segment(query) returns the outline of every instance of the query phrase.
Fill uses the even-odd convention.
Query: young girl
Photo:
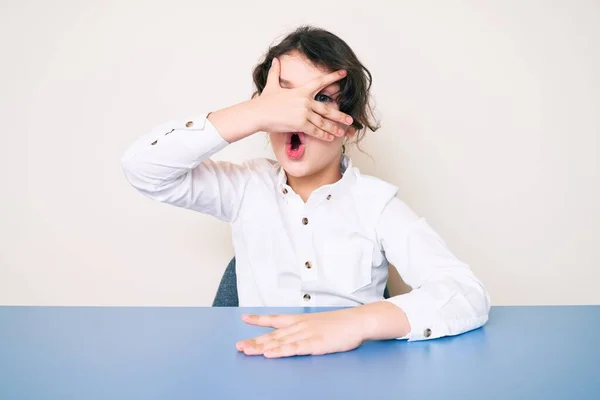
[[[128,150],[121,161],[126,177],[137,190],[154,200],[212,215],[231,224],[236,260],[239,306],[356,306],[334,311],[296,315],[244,315],[243,320],[250,324],[276,328],[272,333],[236,343],[238,351],[272,357],[339,352],[354,349],[366,340],[400,339],[421,340],[459,334],[482,326],[488,320],[489,298],[484,287],[467,265],[456,258],[435,231],[396,196],[397,188],[374,177],[362,175],[345,153],[344,143],[349,139],[360,140],[368,128],[375,131],[369,100],[371,75],[344,41],[330,32],[312,27],[301,27],[269,49],[263,61],[254,70],[253,77],[257,91],[251,100],[220,110],[167,122],[139,139]],[[238,164],[212,161],[210,157],[228,145],[256,133],[267,132],[277,160],[257,159]],[[413,291],[384,300],[383,295],[388,276],[388,263],[392,263]]]

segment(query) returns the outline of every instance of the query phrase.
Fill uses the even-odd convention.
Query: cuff
[[[170,121],[167,126],[169,133],[165,138],[167,138],[185,146],[190,152],[189,158],[201,157],[202,159],[206,159],[229,145],[222,137],[211,122],[207,119],[208,113],[195,115],[176,120]]]
[[[407,339],[410,341],[426,340],[439,338],[447,335],[447,330],[441,322],[436,314],[436,310],[434,305],[430,305],[428,299],[424,295],[417,290],[409,293],[389,298],[385,300],[401,308],[405,313],[410,324],[411,330],[407,335],[397,339]]]
[[[226,147],[229,143],[223,139],[217,130],[207,118],[208,113],[205,113],[167,121],[154,128],[151,132],[140,137],[126,150],[122,158],[123,164],[148,157],[155,163],[163,165],[172,165],[175,159],[179,167],[183,166],[189,168],[194,166]]]

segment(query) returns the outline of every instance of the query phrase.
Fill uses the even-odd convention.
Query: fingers
[[[268,334],[257,337],[253,339],[238,342],[236,346],[238,350],[243,352],[248,355],[253,355],[262,354],[266,351],[280,346],[290,342],[306,338],[307,336],[307,332],[302,332],[298,323],[290,327],[277,330]]]
[[[273,358],[288,357],[300,355],[313,355],[322,354],[322,352],[317,351],[316,346],[315,340],[312,338],[307,338],[289,342],[278,347],[275,347],[265,351],[263,354],[266,358]]]
[[[353,123],[353,118],[350,116],[342,112],[319,101],[313,100],[311,103],[311,107],[313,111],[329,120],[337,122],[348,126]]]
[[[249,324],[259,326],[277,328],[281,328],[289,326],[296,322],[300,320],[300,316],[296,315],[287,314],[277,315],[253,315],[255,314],[248,315],[244,314],[242,317],[243,321]]]
[[[301,324],[295,324],[294,326],[277,330],[269,334],[260,336],[254,339],[238,342],[236,347],[247,355],[255,355],[266,354],[280,348],[304,340],[312,336],[312,333],[308,330],[303,328]]]
[[[348,73],[344,70],[338,70],[316,78],[310,81],[305,85],[306,89],[310,91],[314,95],[330,85],[345,77]]]
[[[296,333],[300,330],[301,324],[294,324],[294,325],[283,328],[278,329],[270,333],[263,335],[257,337],[253,340],[255,344],[265,344],[271,342],[278,342],[282,339]]]
[[[280,78],[280,64],[278,58],[273,58],[271,66],[268,72],[267,81],[264,89],[280,88],[279,80]]]
[[[309,123],[305,126],[304,132],[318,139],[329,141],[333,141],[336,137],[340,137],[344,135],[345,131],[336,123],[325,118],[318,114],[314,112],[310,112],[307,118]]]

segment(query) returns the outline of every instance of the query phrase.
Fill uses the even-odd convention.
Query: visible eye
[[[321,93],[320,93],[315,96],[315,100],[326,103],[332,102],[333,100],[331,97]]]

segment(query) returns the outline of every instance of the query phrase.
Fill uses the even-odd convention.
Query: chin
[[[296,178],[299,178],[311,175],[313,172],[310,166],[310,162],[306,159],[295,161],[289,160],[285,154],[280,157],[278,157],[278,161],[287,174]]]

